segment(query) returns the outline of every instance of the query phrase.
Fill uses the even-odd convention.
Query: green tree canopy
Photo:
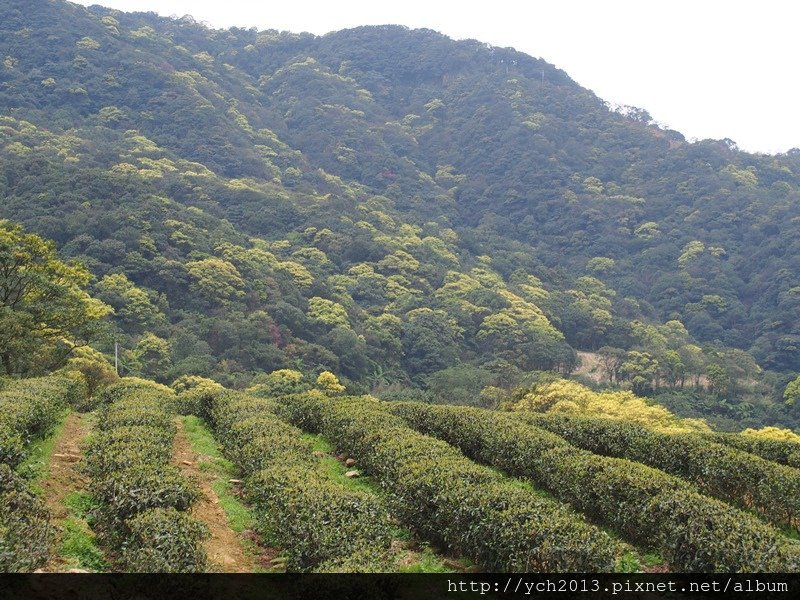
[[[65,263],[60,260],[52,243],[32,234],[27,233],[18,225],[6,220],[0,220],[0,363],[5,374],[16,374],[59,367],[68,359],[74,348],[84,345],[98,333],[103,319],[112,309],[84,291],[91,278],[86,268],[78,263]]]

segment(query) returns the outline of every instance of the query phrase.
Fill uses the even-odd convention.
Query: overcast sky
[[[800,146],[800,85],[798,78],[800,3],[784,0],[672,0],[668,2],[651,0],[493,0],[450,2],[411,0],[383,2],[379,0],[282,0],[267,2],[248,0],[78,0],[83,5],[99,4],[126,11],[153,11],[166,16],[189,14],[213,27],[254,27],[320,34],[365,24],[396,24],[434,29],[456,39],[472,38],[498,46],[510,46],[554,64],[603,99],[646,109],[654,119],[693,138],[731,138],[745,151],[776,153]]]

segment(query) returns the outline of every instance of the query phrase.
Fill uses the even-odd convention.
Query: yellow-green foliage
[[[758,429],[749,428],[742,431],[740,435],[748,436],[759,439],[763,439],[790,442],[796,444],[800,444],[800,435],[799,435],[788,429],[780,428],[772,426],[768,426]]]
[[[454,447],[415,432],[379,402],[369,398],[326,398],[323,394],[310,394],[277,398],[283,415],[297,425],[323,434],[340,448],[352,454],[367,471],[378,479],[388,496],[394,514],[433,542],[469,557],[486,569],[504,571],[606,571],[612,568],[621,549],[610,537],[561,504],[535,495],[512,484],[494,472],[469,461]]]
[[[109,385],[118,379],[113,367],[103,354],[88,346],[82,346],[74,349],[70,358],[65,366],[57,372],[78,382],[78,385],[85,386],[84,398],[80,398],[74,403],[74,407],[79,410],[87,410],[93,407],[94,396],[101,387]]]
[[[301,372],[289,369],[282,369],[271,372],[267,375],[260,375],[253,379],[251,387],[247,391],[252,394],[261,397],[266,398],[288,394],[292,394],[307,390],[311,387],[309,383],[305,381],[304,376]]]
[[[308,317],[311,321],[322,324],[328,327],[333,328],[340,327],[345,328],[349,328],[349,323],[346,311],[340,304],[318,297],[311,297],[308,303]]]
[[[631,391],[596,392],[577,382],[566,380],[559,380],[535,385],[519,400],[509,403],[507,407],[513,411],[543,412],[614,418],[635,422],[664,431],[691,431],[706,432],[711,430],[706,423],[698,419],[680,419],[662,406],[648,404],[644,399],[636,396]]]
[[[765,525],[755,518],[715,500],[697,494],[686,482],[636,462],[598,456],[573,446],[557,435],[525,424],[511,415],[475,408],[404,403],[390,405],[393,412],[402,416],[421,431],[440,437],[477,459],[497,466],[514,475],[529,477],[559,498],[568,502],[594,519],[607,524],[643,546],[657,548],[668,562],[683,571],[793,571],[800,566],[800,551],[777,531]]]
[[[184,375],[173,381],[170,387],[178,394],[198,388],[205,388],[221,390],[224,389],[222,385],[211,379],[194,375]]]
[[[317,377],[316,384],[317,388],[329,395],[337,395],[343,393],[346,389],[344,385],[340,384],[336,375],[328,371],[324,371]]]
[[[171,387],[177,393],[176,400],[176,413],[183,415],[194,415],[204,417],[204,408],[208,403],[209,396],[224,389],[222,385],[210,379],[203,377],[191,375],[184,375],[172,382]]]

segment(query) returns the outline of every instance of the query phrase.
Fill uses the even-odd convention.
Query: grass
[[[111,568],[103,552],[91,527],[93,520],[92,512],[98,505],[92,496],[84,490],[75,490],[66,494],[61,501],[62,505],[68,510],[68,515],[61,524],[61,532],[58,547],[55,552],[64,562],[64,568],[74,568],[94,572],[102,572],[107,571]],[[61,435],[66,419],[65,419],[52,437],[53,448],[57,438]],[[52,458],[52,448],[47,456]],[[94,424],[93,418],[86,423]],[[84,436],[83,441],[89,436]]]
[[[66,495],[63,500],[63,505],[69,510],[70,514],[78,518],[88,521],[91,519],[91,511],[99,505],[87,491],[74,491]]]
[[[658,553],[654,552],[644,554],[641,558],[641,560],[644,566],[651,567],[662,565],[665,562],[662,556]]]
[[[198,463],[198,468],[215,476],[215,480],[210,484],[217,497],[231,529],[238,534],[255,528],[255,517],[250,509],[235,493],[234,485],[229,480],[238,478],[240,473],[233,463],[224,457],[220,448],[211,431],[202,418],[194,416],[182,416],[181,418],[187,440],[193,452],[207,459]],[[241,542],[247,551],[254,555],[258,554],[255,543],[248,539],[240,538]]]
[[[401,564],[397,566],[397,570],[402,573],[441,573],[452,572],[452,569],[447,568],[443,563],[442,558],[434,553],[429,547],[423,547],[414,557],[415,560],[409,564]]]
[[[319,435],[304,433],[302,437],[311,443],[312,451],[325,453],[319,460],[319,468],[323,476],[329,480],[337,483],[350,490],[364,492],[382,499],[383,493],[380,487],[373,478],[362,474],[358,477],[352,478],[345,477],[345,473],[350,470],[360,470],[358,463],[349,468],[333,456],[334,448],[327,439]],[[418,573],[438,573],[451,572],[455,570],[445,565],[444,559],[425,544],[421,543],[418,550],[405,549],[398,552],[395,557],[395,567],[399,572]],[[411,530],[398,524],[392,530],[392,538],[405,546],[414,547],[415,536]],[[470,566],[466,561],[460,560],[452,562],[458,562],[466,568]],[[524,481],[520,485],[526,485]]]
[[[97,544],[96,537],[84,519],[69,517],[62,523],[62,533],[59,553],[70,568],[78,568],[91,571],[106,571],[109,566],[102,551]]]
[[[357,464],[350,468],[346,467],[332,455],[333,449],[330,443],[322,436],[311,434],[303,434],[302,438],[311,442],[315,452],[322,452],[326,455],[319,459],[319,468],[324,477],[341,485],[349,490],[365,492],[375,496],[380,496],[380,490],[378,484],[370,477],[363,474],[357,477],[349,478],[345,476],[346,471],[355,470],[361,472]]]
[[[800,540],[800,531],[796,528],[784,525],[782,526],[776,526],[781,532],[785,536],[791,539],[796,540]]]
[[[45,437],[34,440],[30,445],[28,455],[24,461],[17,467],[17,471],[29,480],[31,489],[40,496],[43,492],[39,484],[43,480],[49,475],[49,468],[57,441],[62,436],[70,410],[66,409],[56,425]]]

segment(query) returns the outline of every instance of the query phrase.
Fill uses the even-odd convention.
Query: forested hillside
[[[80,259],[92,273],[91,294],[114,309],[112,329],[97,346],[110,358],[118,341],[124,372],[167,382],[194,373],[243,389],[274,369],[337,373],[352,391],[484,405],[521,401],[533,387],[549,383],[534,371],[574,372],[578,350],[592,352],[602,366],[600,381],[654,397],[681,414],[706,417],[724,426],[797,425],[798,408],[784,404],[784,389],[800,372],[800,151],[771,157],[740,152],[730,140],[687,142],[679,132],[661,129],[643,110],[614,111],[551,64],[517,52],[398,26],[366,27],[321,36],[249,29],[212,30],[192,21],[82,7],[58,0],[4,0],[0,10],[0,216],[55,242],[62,257]],[[39,374],[51,366],[28,359],[3,368],[7,374]]]

